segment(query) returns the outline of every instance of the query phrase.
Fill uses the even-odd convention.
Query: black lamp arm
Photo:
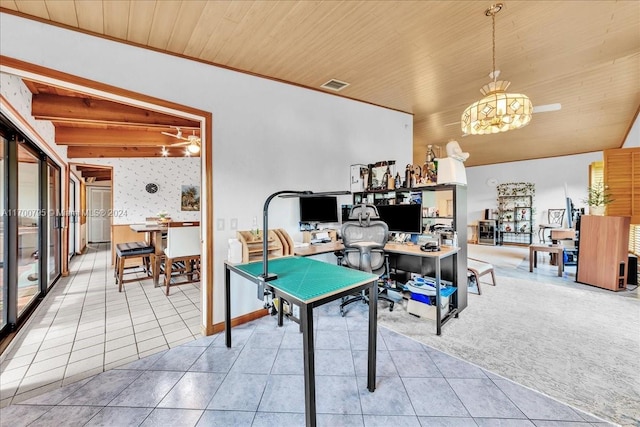
[[[270,203],[273,198],[283,195],[297,195],[312,194],[312,192],[310,191],[281,190],[270,195],[265,201],[263,209],[263,273],[260,277],[265,281],[270,281],[276,279],[278,275],[268,273],[268,208]]]

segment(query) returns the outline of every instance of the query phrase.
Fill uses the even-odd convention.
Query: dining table
[[[162,259],[164,255],[164,250],[162,240],[162,234],[167,232],[167,225],[159,223],[143,223],[141,224],[131,224],[130,227],[133,231],[140,233],[145,233],[145,242],[154,247],[154,250],[152,262],[152,272],[154,285],[155,287],[159,286],[160,268]]]

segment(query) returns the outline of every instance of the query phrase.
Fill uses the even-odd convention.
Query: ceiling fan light
[[[475,102],[465,109],[461,117],[461,128],[464,133],[475,135],[490,134],[517,129],[525,126],[530,122],[533,111],[533,107],[531,102],[527,96],[522,94],[499,93],[495,93],[487,96],[480,100]]]
[[[200,145],[195,142],[193,142],[187,146],[187,150],[192,154],[198,154],[200,151]]]
[[[461,127],[463,134],[470,134],[477,135],[498,133],[521,128],[525,126],[530,122],[533,111],[533,106],[527,95],[507,93],[510,82],[505,80],[497,80],[499,73],[495,65],[495,15],[502,9],[503,4],[497,3],[485,11],[485,16],[492,16],[493,70],[490,75],[493,81],[483,86],[480,90],[484,97],[480,100],[475,102],[465,109],[461,117]]]

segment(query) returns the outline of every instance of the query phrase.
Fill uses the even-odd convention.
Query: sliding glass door
[[[20,316],[23,312],[40,293],[40,261],[41,257],[40,244],[40,223],[43,218],[40,214],[40,196],[41,192],[40,179],[40,160],[37,154],[22,141],[17,147],[18,173],[17,187],[18,205],[16,213],[18,225],[18,261],[17,282],[18,316]]]
[[[69,213],[68,211],[69,218],[68,245],[68,256],[69,260],[75,255],[77,250],[76,246],[77,234],[77,209],[76,202],[77,192],[76,183],[73,179],[69,179]]]
[[[55,281],[60,276],[61,266],[61,237],[62,213],[60,191],[61,186],[60,181],[60,168],[55,165],[51,160],[46,161],[47,181],[47,201],[48,212],[47,217],[47,256],[48,260],[47,267],[47,288],[51,287]]]
[[[6,175],[6,146],[8,142],[6,132],[0,126],[0,208],[2,212],[2,216],[0,219],[0,331],[4,330],[7,324],[7,307],[6,303],[7,287],[6,267],[7,263],[7,253],[5,231],[7,229],[6,200],[5,202],[6,193],[5,189],[7,184]]]
[[[0,207],[2,211],[2,217],[0,221],[0,339],[12,330],[16,330],[36,306],[40,297],[44,295],[60,276],[61,268],[62,211],[61,204],[61,169],[41,150],[29,141],[4,117],[0,115]]]

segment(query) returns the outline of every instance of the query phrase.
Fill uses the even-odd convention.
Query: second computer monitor
[[[376,206],[379,213],[380,220],[386,222],[390,232],[400,233],[421,234],[422,232],[422,209],[420,204],[399,204],[395,205],[382,205]]]

